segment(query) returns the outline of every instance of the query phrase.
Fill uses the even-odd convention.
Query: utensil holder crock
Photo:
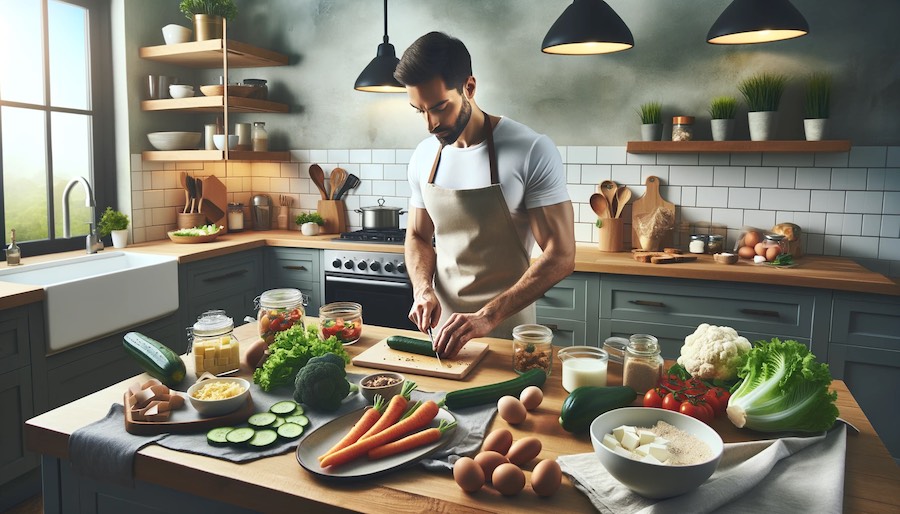
[[[624,220],[620,218],[600,218],[601,226],[599,230],[599,250],[606,252],[618,252],[623,251]]]
[[[186,229],[206,225],[206,218],[204,214],[200,213],[187,213],[177,212],[177,229]]]
[[[345,204],[342,200],[319,200],[317,206],[317,211],[322,217],[325,223],[322,227],[321,233],[326,234],[339,234],[347,231],[347,212]]]

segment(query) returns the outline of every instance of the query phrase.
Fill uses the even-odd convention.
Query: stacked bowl
[[[169,93],[172,98],[176,99],[194,97],[194,88],[190,85],[186,85],[174,84],[169,86]]]

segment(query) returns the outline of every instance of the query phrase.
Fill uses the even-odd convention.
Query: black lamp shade
[[[389,43],[383,43],[378,46],[377,55],[366,67],[359,76],[356,81],[354,87],[356,90],[368,92],[396,93],[406,91],[405,87],[398,81],[394,78],[393,74],[399,61],[396,55],[393,45]]]
[[[631,32],[624,22],[611,7],[602,0],[575,0],[562,14],[551,27],[543,40],[542,49],[543,53],[573,55],[602,54],[626,50],[634,46],[634,40]]]
[[[790,39],[806,35],[809,31],[809,25],[801,13],[787,0],[734,0],[719,17],[708,32],[707,41],[712,44],[748,44],[768,42]]]

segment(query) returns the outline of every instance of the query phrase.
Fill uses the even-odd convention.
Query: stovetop
[[[348,242],[366,242],[370,243],[403,244],[405,240],[406,229],[363,229],[357,231],[341,233],[338,240]]]

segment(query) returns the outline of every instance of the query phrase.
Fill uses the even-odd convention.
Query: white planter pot
[[[734,119],[711,119],[711,126],[712,136],[714,141],[727,141],[732,140],[734,127]]]
[[[642,141],[660,141],[662,138],[662,131],[663,127],[662,124],[641,124],[641,135]]]
[[[110,232],[112,238],[113,248],[124,248],[127,246],[128,238],[128,229],[123,229],[121,230],[114,230]]]
[[[819,141],[823,140],[827,124],[827,118],[823,118],[821,119],[804,119],[804,129],[807,142],[808,141]]]
[[[303,235],[310,236],[314,236],[319,234],[320,230],[320,226],[313,222],[309,222],[301,225],[300,230]]]
[[[761,111],[759,112],[749,112],[748,117],[750,133],[750,137],[752,141],[766,141],[771,140],[774,136],[777,118],[775,111]]]

